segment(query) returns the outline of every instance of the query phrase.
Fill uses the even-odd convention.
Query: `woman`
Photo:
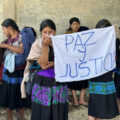
[[[119,32],[119,27],[117,26],[115,26],[117,33],[116,39],[117,37],[116,42],[116,69],[113,71],[115,71],[114,75],[114,79],[116,90],[118,100],[119,110],[120,112],[120,41],[119,34],[120,30]]]
[[[84,99],[86,89],[88,86],[88,80],[84,81],[72,82],[68,83],[68,88],[71,89],[71,92],[73,96],[73,105],[76,109],[77,107],[78,109],[79,105],[82,105],[86,107],[88,106],[88,104]],[[85,30],[89,30],[89,28],[84,26],[80,26],[80,22],[78,18],[74,17],[70,19],[69,24],[70,22],[70,27],[67,31],[67,34],[78,32],[85,31]],[[80,90],[80,96],[78,101],[76,94],[76,90]]]
[[[5,62],[9,55],[14,56],[14,58],[11,63],[13,63],[9,66],[8,66],[9,68],[14,66],[15,67],[13,72],[10,72],[8,68],[7,70],[4,66],[3,73],[2,84],[0,87],[0,107],[4,107],[7,108],[7,114],[8,120],[13,120],[12,111],[14,109],[18,110],[19,114],[19,116],[20,120],[24,120],[24,113],[23,115],[24,109],[22,108],[30,106],[29,105],[25,103],[28,102],[28,99],[21,99],[20,87],[21,81],[22,83],[24,69],[26,64],[26,60],[24,60],[23,64],[19,65],[19,67],[18,68],[15,64],[15,59],[18,58],[20,54],[26,53],[26,51],[24,48],[24,42],[25,42],[23,38],[25,37],[26,39],[25,33],[27,36],[27,32],[28,32],[33,36],[31,40],[29,37],[29,41],[32,41],[32,43],[35,39],[35,37],[32,30],[31,31],[23,32],[22,31],[21,35],[18,27],[14,20],[13,20],[9,18],[5,20],[4,20],[2,24],[3,31],[7,38],[4,43],[0,44],[0,48],[4,48],[5,49],[4,54],[4,60]],[[3,65],[6,66],[6,63]],[[24,57],[26,57],[25,55]],[[27,52],[28,54],[28,51]],[[16,55],[16,58],[15,57]]]
[[[85,26],[81,26],[80,24],[81,24],[78,18],[74,17],[70,19],[69,22],[70,25],[69,30],[68,28],[66,33],[68,34],[77,32],[81,32],[87,30],[89,30],[89,28]]]
[[[34,82],[32,90],[32,111],[31,120],[68,120],[68,96],[67,85],[63,83],[59,83],[55,81],[54,70],[54,56],[51,39],[50,36],[51,36],[55,35],[56,31],[56,27],[54,22],[52,20],[48,19],[47,19],[43,21],[42,22],[40,26],[40,30],[42,38],[37,40],[36,40],[32,46],[31,50],[27,59],[27,65],[25,70],[24,79],[24,80],[21,87],[22,95],[23,98],[27,96],[26,95],[24,89],[24,82],[27,81],[27,76],[29,76],[27,72],[28,72],[29,69],[31,64],[36,60],[40,66],[41,67],[40,69],[34,77]]]
[[[112,71],[111,71],[107,73],[98,77],[91,79],[89,83],[89,91],[90,95],[89,100],[88,116],[88,120],[95,120],[106,119],[110,119],[117,116],[118,115],[119,115],[118,105],[117,100],[115,87],[114,82],[112,76]],[[97,23],[96,28],[103,28],[111,26],[111,24],[108,20],[104,19],[101,20]],[[99,88],[99,91],[96,89]]]

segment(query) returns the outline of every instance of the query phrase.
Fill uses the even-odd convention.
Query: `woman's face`
[[[49,27],[45,27],[42,31],[41,33],[42,37],[47,36],[53,35],[54,36],[56,32],[56,31],[52,29]]]
[[[3,26],[2,27],[3,31],[6,37],[10,37],[11,36],[9,27],[7,28]]]
[[[80,23],[79,22],[75,22],[75,21],[70,25],[72,26],[70,26],[73,32],[78,32],[80,27]]]

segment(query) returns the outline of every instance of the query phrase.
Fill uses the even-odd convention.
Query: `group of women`
[[[51,39],[50,35],[54,36],[56,33],[56,26],[54,22],[50,19],[46,19],[41,22],[40,27],[41,38],[36,39],[36,34],[33,28],[29,27],[24,28],[20,31],[15,21],[9,18],[1,23],[5,36],[6,35],[7,39],[3,41],[0,45],[0,49],[3,49],[4,52],[3,57],[4,64],[2,82],[0,86],[0,107],[6,107],[8,120],[13,120],[12,110],[15,109],[19,114],[20,120],[25,120],[24,115],[24,108],[32,106],[31,120],[68,120],[68,105],[69,101],[68,92],[68,88],[70,89],[73,96],[73,105],[76,109],[81,105],[88,107],[88,119],[90,120],[109,119],[115,117],[119,114],[119,101],[116,96],[120,97],[118,89],[119,91],[120,86],[119,79],[119,71],[117,72],[115,74],[115,85],[113,78],[113,70],[105,74],[95,78],[89,80],[89,91],[90,95],[89,100],[89,104],[84,100],[85,92],[88,85],[88,80],[77,82],[64,83],[60,83],[55,81],[54,68],[54,53]],[[70,19],[70,28],[66,32],[67,35],[72,33],[84,31],[89,29],[88,27],[82,26],[78,18],[74,17]],[[25,92],[25,84],[29,79],[31,73],[30,71],[33,67],[35,65],[32,71],[34,73],[33,80],[33,84],[31,94],[31,96],[27,96]],[[112,26],[110,22],[106,19],[102,19],[97,23],[96,28],[102,28]],[[13,55],[12,62],[11,66],[15,66],[13,73],[5,67],[7,63],[6,60],[9,54]],[[116,48],[117,56],[117,69],[119,70],[119,57],[120,53],[119,48],[119,37],[117,36]],[[81,90],[79,100],[76,95],[76,94],[76,90]],[[98,86],[102,87],[100,92],[95,89]],[[115,34],[119,34],[118,30]],[[116,94],[117,89],[117,96]]]

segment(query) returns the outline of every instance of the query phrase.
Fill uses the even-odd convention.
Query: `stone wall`
[[[69,20],[70,18],[75,16],[79,18],[81,22],[81,25],[85,25],[91,28],[94,28],[97,21],[103,18],[107,18],[108,19],[114,24],[116,23],[120,25],[120,0],[18,0],[18,7],[17,20],[18,24],[22,27],[27,25],[29,26],[33,26],[38,32],[39,30],[39,26],[42,20],[46,18],[50,18],[55,21],[55,22],[57,26],[57,34],[60,34],[65,33],[66,30],[69,26]]]
[[[81,22],[81,25],[85,25],[91,28],[94,28],[99,19],[105,18],[109,19],[113,24],[117,23],[120,27],[120,0],[3,0],[4,4],[3,5],[3,12],[4,16],[3,18],[11,17],[15,19],[20,27],[21,28],[25,26],[31,26],[35,28],[38,34],[39,32],[39,28],[40,24],[43,19],[49,18],[55,21],[57,28],[57,34],[63,34],[69,26],[69,20],[70,18],[75,16],[79,18]],[[2,0],[0,0],[0,7],[2,4]],[[0,12],[1,14],[1,9]]]
[[[0,24],[3,20],[3,0],[0,0]],[[4,40],[3,39],[3,36],[2,27],[0,27],[0,41]]]

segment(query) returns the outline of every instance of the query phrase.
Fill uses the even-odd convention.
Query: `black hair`
[[[32,27],[30,27],[32,30],[35,37],[37,36],[35,29]]]
[[[37,36],[35,29],[33,27],[29,27],[27,26],[23,28],[31,28],[35,37]]]
[[[78,22],[80,25],[80,22],[78,18],[74,17],[70,19],[69,22],[70,26],[73,22]]]
[[[80,22],[78,18],[76,17],[71,18],[69,21],[69,23],[71,26],[73,22],[78,22],[80,25]],[[73,29],[70,27],[66,30],[69,31]]]
[[[102,19],[97,23],[95,28],[102,28],[112,26],[112,24],[106,19]]]
[[[56,31],[56,26],[54,22],[50,19],[45,19],[45,21],[44,19],[40,25],[40,32],[42,32],[42,30],[46,27],[52,28],[51,29]]]
[[[11,27],[15,30],[19,32],[19,28],[14,20],[10,18],[6,18],[8,19],[5,19],[1,25],[4,27],[9,28],[7,27]]]

